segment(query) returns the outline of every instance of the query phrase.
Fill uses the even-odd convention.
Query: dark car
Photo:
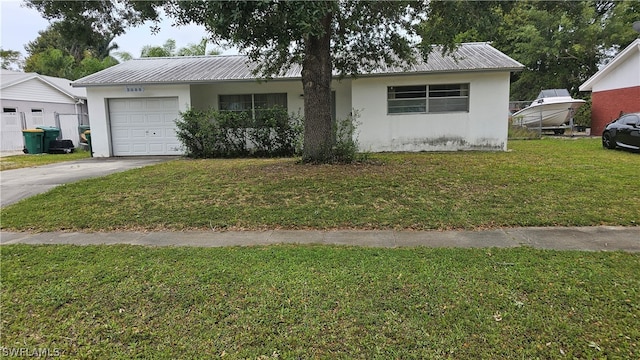
[[[602,146],[609,149],[614,149],[618,147],[637,151],[640,150],[640,113],[631,113],[622,115],[617,119],[607,125],[602,134]]]

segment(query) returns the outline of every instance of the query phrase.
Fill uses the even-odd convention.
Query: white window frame
[[[394,115],[441,113],[469,112],[470,83],[446,83],[448,84],[414,85],[387,86],[387,115]]]

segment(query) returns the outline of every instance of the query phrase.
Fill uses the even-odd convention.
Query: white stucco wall
[[[444,151],[467,150],[506,150],[508,126],[508,109],[510,78],[509,72],[470,72],[455,74],[415,75],[363,78],[352,81],[352,106],[359,114],[358,140],[361,151],[379,152],[386,151]],[[430,114],[387,114],[387,86],[447,84],[468,83],[470,87],[469,92],[469,112],[436,113]]]
[[[91,120],[91,136],[93,155],[95,157],[108,157],[112,156],[111,141],[110,136],[108,99],[141,98],[158,97],[178,97],[179,110],[184,111],[191,106],[190,90],[189,85],[140,85],[145,90],[141,92],[127,92],[125,86],[92,87],[87,88],[87,94],[89,115]]]
[[[361,151],[379,152],[384,151],[444,151],[467,150],[506,150],[507,144],[509,88],[509,72],[469,72],[454,74],[416,75],[373,77],[364,77],[354,80],[333,81],[332,88],[336,94],[336,117],[343,120],[355,110],[359,114],[357,136]],[[184,111],[191,107],[205,109],[210,107],[217,108],[219,95],[270,93],[288,93],[288,112],[303,112],[302,84],[300,80],[295,81],[235,82],[189,85],[165,85],[143,86],[144,92],[127,92],[125,86],[91,87],[87,89],[92,135],[92,144],[95,157],[108,157],[113,155],[110,136],[108,99],[160,97],[178,97],[179,111]],[[387,86],[451,84],[469,83],[469,112],[425,114],[387,114]]]

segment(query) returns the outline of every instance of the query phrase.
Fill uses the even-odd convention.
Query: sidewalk
[[[506,248],[522,246],[544,249],[596,251],[615,251],[640,252],[640,227],[618,227],[600,226],[598,227],[554,227],[532,228],[509,228],[480,231],[366,231],[352,230],[318,231],[279,230],[265,231],[228,231],[146,232],[101,232],[97,233],[61,232],[39,233],[11,232],[0,231],[0,244],[71,244],[75,245],[126,244],[148,246],[185,246],[208,247],[267,245],[282,244],[313,244],[395,248],[400,247],[443,247],[482,248],[493,247]]]

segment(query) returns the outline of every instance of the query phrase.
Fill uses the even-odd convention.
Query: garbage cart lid
[[[37,126],[36,129],[49,130],[61,131],[60,130],[60,129],[56,127],[50,126]]]
[[[40,133],[44,132],[44,130],[37,128],[39,129],[26,129],[22,130],[23,133],[27,132],[28,133]]]

